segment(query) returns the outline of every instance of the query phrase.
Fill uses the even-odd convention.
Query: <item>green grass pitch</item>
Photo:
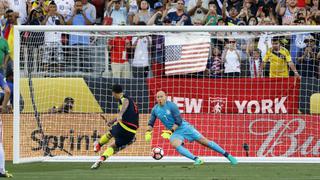
[[[315,180],[320,180],[320,164],[249,164],[245,163],[234,166],[224,163],[207,163],[201,166],[194,167],[191,163],[105,163],[97,170],[90,170],[91,163],[33,163],[14,165],[10,162],[6,162],[6,169],[14,175],[13,179],[30,180],[98,180],[118,180],[122,179],[127,180],[144,180],[148,179],[153,180],[188,180],[192,179],[203,180],[262,180],[306,180],[310,179]]]

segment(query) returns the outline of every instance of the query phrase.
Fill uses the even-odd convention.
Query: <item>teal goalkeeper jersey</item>
[[[161,106],[157,104],[153,107],[148,125],[153,127],[155,122],[156,118],[159,118],[163,125],[169,130],[171,130],[173,125],[176,124],[179,126],[177,130],[185,127],[189,125],[189,123],[183,119],[181,117],[178,107],[174,103],[170,101],[166,101],[166,103],[162,106]]]

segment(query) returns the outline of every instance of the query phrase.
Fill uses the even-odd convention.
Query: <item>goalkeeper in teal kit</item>
[[[157,93],[157,100],[158,104],[155,105],[152,110],[150,119],[148,124],[148,128],[145,134],[145,140],[150,141],[152,137],[152,131],[156,118],[159,118],[163,125],[169,130],[164,130],[161,136],[166,139],[170,139],[170,142],[180,154],[194,161],[194,165],[200,165],[204,163],[201,159],[194,155],[187,149],[183,145],[184,140],[188,140],[190,142],[196,141],[201,144],[221,154],[227,158],[230,162],[233,165],[237,164],[237,160],[213,141],[211,141],[206,138],[200,133],[191,125],[188,122],[181,118],[179,110],[177,106],[173,102],[167,101],[166,95],[162,90]]]

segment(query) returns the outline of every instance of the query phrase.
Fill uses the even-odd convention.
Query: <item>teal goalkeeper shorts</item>
[[[202,134],[191,125],[186,125],[186,126],[178,128],[171,136],[170,139],[171,142],[176,139],[180,139],[183,143],[185,139],[189,141],[190,142],[196,141],[203,137]]]

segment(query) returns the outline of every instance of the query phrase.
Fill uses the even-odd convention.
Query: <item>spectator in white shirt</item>
[[[61,45],[61,32],[45,32],[45,44],[44,48],[43,61],[44,63],[50,65],[48,66],[53,65],[63,60],[63,53]],[[48,7],[48,12],[45,18],[42,23],[42,25],[54,26],[59,25],[64,25],[64,21],[62,15],[57,12],[57,6],[55,2],[51,1]]]
[[[224,72],[226,77],[240,77],[240,71],[241,73],[240,66],[240,55],[237,49],[236,48],[236,40],[234,39],[229,39],[228,43],[225,47],[225,49],[222,56],[222,61],[223,59],[225,69]]]
[[[150,36],[139,36],[137,37],[133,37],[132,40],[132,48],[134,51],[134,56],[131,63],[132,69],[132,74],[134,78],[144,78],[148,77],[150,67],[151,49],[151,45],[152,41]],[[139,22],[138,25],[147,25],[143,22]]]
[[[63,16],[65,21],[66,21],[71,18],[71,17],[73,14],[74,0],[55,0],[56,6],[57,4],[57,9],[58,13],[62,15]]]

